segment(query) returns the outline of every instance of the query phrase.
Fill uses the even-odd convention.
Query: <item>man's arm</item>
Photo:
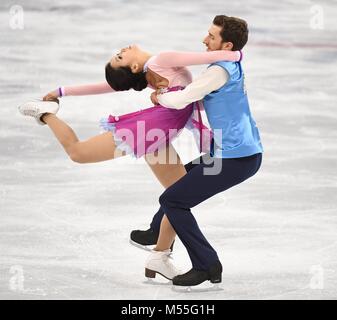
[[[208,94],[218,89],[224,85],[228,81],[229,77],[228,73],[220,66],[211,66],[200,76],[197,78],[183,90],[179,91],[170,92],[158,95],[157,97],[160,104],[161,105],[168,108],[178,109],[182,109],[192,102],[200,100],[204,98]]]

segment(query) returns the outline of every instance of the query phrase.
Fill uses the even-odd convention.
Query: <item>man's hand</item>
[[[154,105],[158,105],[159,104],[158,97],[157,98],[158,91],[154,91],[151,95],[151,100]]]
[[[58,93],[57,91],[53,91],[51,92],[50,92],[46,95],[43,97],[44,102],[45,101],[53,101],[59,103],[58,97],[59,97]]]

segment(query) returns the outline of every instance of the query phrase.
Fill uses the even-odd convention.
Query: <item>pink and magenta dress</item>
[[[191,130],[194,134],[198,146],[201,152],[207,152],[212,134],[207,127],[203,125],[200,110],[200,102],[194,102],[181,109],[175,109],[169,108],[159,105],[122,115],[111,115],[100,120],[100,125],[104,130],[112,132],[116,146],[120,150],[137,158],[153,153],[159,149],[167,147],[181,132],[185,127]],[[241,58],[241,53],[237,51],[226,51],[221,50],[203,53],[164,52],[156,56],[152,56],[147,62],[144,67],[144,73],[148,68],[154,72],[165,78],[169,81],[169,85],[166,91],[174,91],[182,89],[192,82],[192,76],[186,66],[190,65],[207,64],[222,60],[231,61],[239,61]],[[64,95],[82,95],[115,92],[106,82],[104,83],[71,87],[64,87]]]

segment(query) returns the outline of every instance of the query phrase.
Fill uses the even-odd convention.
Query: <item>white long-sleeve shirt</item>
[[[225,85],[229,78],[228,73],[221,67],[216,65],[210,67],[198,77],[183,90],[170,92],[158,95],[158,100],[161,105],[168,108],[178,109],[182,109],[189,104],[195,101],[201,100],[208,94],[220,88]]]

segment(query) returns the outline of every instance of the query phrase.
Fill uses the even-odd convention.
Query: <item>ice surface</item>
[[[0,299],[302,299],[337,299],[337,169],[336,61],[337,53],[336,1],[206,1],[118,1],[104,0],[20,1],[24,11],[24,30],[12,29],[10,11],[13,1],[3,0],[0,5],[0,99],[1,103],[0,132]],[[156,210],[162,189],[143,160],[134,161],[131,157],[98,164],[82,165],[71,163],[48,128],[37,126],[34,120],[21,118],[16,106],[29,98],[41,96],[57,86],[101,81],[104,76],[104,64],[113,52],[133,42],[154,53],[166,50],[205,50],[202,41],[215,14],[224,14],[244,17],[250,24],[250,39],[245,51],[244,65],[252,111],[260,129],[265,151],[262,168],[255,177],[243,184],[210,199],[193,210],[204,233],[217,250],[224,267],[222,291],[177,293],[164,283],[155,287],[145,283],[143,265],[148,253],[129,245],[128,239],[131,229],[146,228]],[[98,120],[109,113],[119,114],[149,106],[149,90],[139,93],[131,92],[98,96],[63,98],[59,115],[68,122],[82,140],[99,133]],[[175,144],[185,163],[197,155],[192,137],[186,132]],[[178,265],[187,270],[191,266],[184,247],[178,240],[174,257]],[[205,68],[201,66],[191,69],[195,76]],[[323,25],[315,20],[321,9]]]

